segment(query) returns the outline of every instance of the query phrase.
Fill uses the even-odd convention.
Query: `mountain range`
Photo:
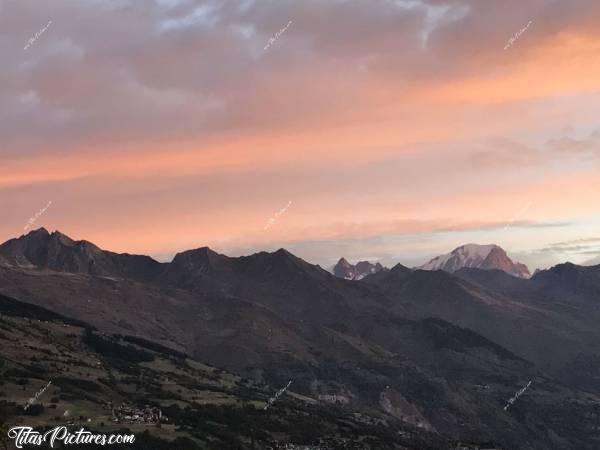
[[[379,262],[373,264],[368,261],[361,261],[354,265],[350,264],[343,256],[336,264],[333,269],[334,275],[341,278],[352,280],[360,280],[368,275],[389,269],[384,268]]]
[[[74,320],[81,331],[87,329],[113,344],[103,344],[103,351],[126,343],[139,351],[174,353],[172,373],[186,373],[190,364],[219,368],[222,372],[210,372],[221,387],[229,384],[225,376],[248,380],[226,395],[236,399],[228,413],[240,423],[227,437],[215,433],[215,445],[201,448],[273,448],[277,428],[286,430],[285,445],[317,445],[319,439],[331,438],[338,441],[320,447],[368,449],[391,448],[456,448],[458,441],[470,443],[468,448],[538,449],[594,449],[599,447],[600,359],[596,350],[600,342],[600,268],[563,264],[537,273],[532,278],[517,277],[503,270],[450,266],[453,270],[414,270],[399,264],[388,270],[376,270],[359,280],[338,277],[283,250],[231,258],[204,247],[179,253],[168,263],[160,263],[146,256],[112,253],[86,241],[76,241],[63,234],[40,229],[0,245],[0,304],[12,311],[17,322],[2,325],[0,348],[15,347],[15,353],[0,371],[25,375],[27,367],[41,365],[47,358],[37,348],[60,354],[66,345],[53,321]],[[269,409],[269,418],[257,415],[252,408],[260,404],[267,391],[275,392],[294,380],[282,400],[287,420],[296,420],[309,410],[324,426],[310,425],[312,433],[297,433],[276,421],[277,403]],[[126,371],[136,371],[114,357],[105,360],[106,371],[93,377],[120,381],[98,394],[94,401],[105,401],[128,392]],[[39,309],[53,319],[27,342],[14,338],[25,314]],[[141,401],[166,407],[182,400],[176,391],[155,392],[147,380],[138,379]],[[212,404],[218,411],[220,394],[210,393],[189,379],[181,381],[203,405]],[[184,426],[189,416],[178,414],[180,437],[202,444],[197,428]],[[531,387],[506,411],[505,403],[531,380]],[[18,376],[4,387],[10,393],[19,392]],[[261,420],[266,432],[254,432]],[[143,364],[156,372],[161,365]],[[258,422],[243,427],[247,417]],[[368,430],[359,427],[368,424],[376,427]],[[44,368],[52,373],[52,362]]]
[[[442,270],[453,273],[463,268],[472,268],[489,270],[497,269],[520,278],[530,278],[531,274],[526,265],[513,262],[508,256],[505,250],[494,244],[485,245],[471,244],[466,244],[455,249],[447,254],[436,256],[428,262],[416,268],[422,270]],[[368,261],[362,261],[353,266],[345,258],[341,258],[333,269],[334,275],[341,278],[353,280],[360,280],[375,273],[389,270],[378,263],[374,264]]]

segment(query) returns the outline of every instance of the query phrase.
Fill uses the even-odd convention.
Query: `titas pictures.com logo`
[[[70,432],[66,426],[58,426],[42,434],[31,427],[25,426],[12,427],[8,432],[9,439],[13,439],[17,449],[21,449],[25,445],[41,446],[47,442],[50,448],[57,448],[56,445],[62,442],[59,448],[63,445],[73,445],[94,444],[104,446],[118,444],[133,444],[135,441],[135,435],[117,434],[95,434],[82,428],[75,432]]]

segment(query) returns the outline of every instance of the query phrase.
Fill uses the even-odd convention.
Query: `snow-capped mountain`
[[[334,275],[338,277],[353,280],[359,280],[368,275],[379,272],[386,269],[379,263],[373,264],[367,261],[363,261],[359,262],[355,265],[350,264],[345,258],[341,258],[334,267],[333,270]]]
[[[522,278],[530,278],[531,275],[526,265],[513,262],[502,248],[494,244],[485,245],[471,244],[467,244],[455,249],[450,253],[438,256],[418,268],[424,270],[444,270],[448,272],[454,272],[462,268],[495,269],[502,270],[512,275]]]

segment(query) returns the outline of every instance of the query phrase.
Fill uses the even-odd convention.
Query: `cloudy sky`
[[[147,254],[166,261],[179,250],[207,246],[233,256],[284,247],[311,262],[330,267],[339,257],[415,265],[464,243],[497,243],[533,269],[568,260],[579,263],[600,260],[600,2],[594,0],[65,0],[0,0],[0,241],[19,236],[33,217],[33,228],[44,226],[114,251]]]

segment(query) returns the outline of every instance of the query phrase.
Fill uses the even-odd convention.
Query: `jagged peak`
[[[24,235],[24,237],[31,236],[46,235],[50,235],[50,234],[46,228],[42,227],[40,227],[40,228],[29,231],[28,233]]]
[[[283,248],[280,248],[276,251],[272,253],[275,255],[290,257],[290,256],[295,258],[297,257],[287,250]]]
[[[386,269],[378,262],[375,264],[367,260],[362,260],[353,265],[343,256],[333,268],[333,274],[338,277],[347,279],[360,280],[368,276]]]
[[[396,273],[399,272],[405,273],[412,272],[413,270],[405,266],[400,263],[395,264],[390,270],[390,272]]]

